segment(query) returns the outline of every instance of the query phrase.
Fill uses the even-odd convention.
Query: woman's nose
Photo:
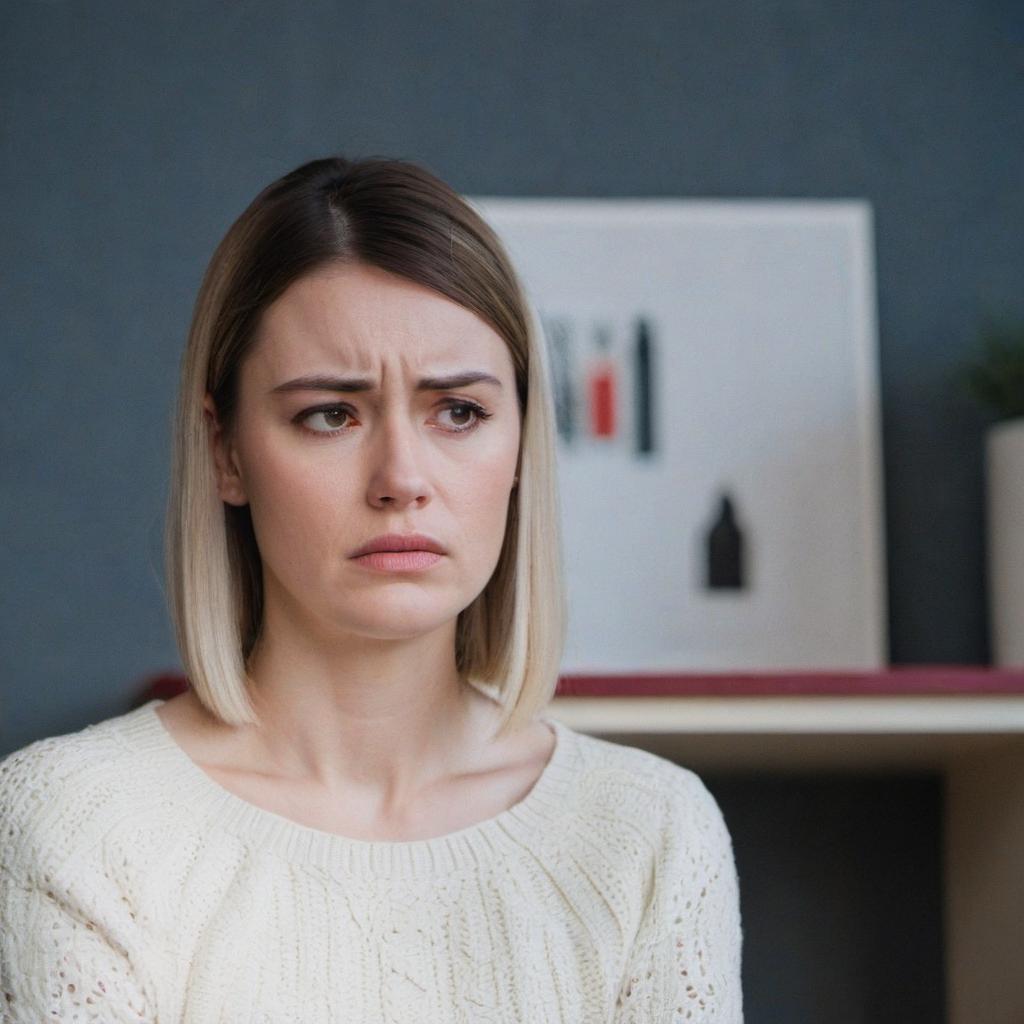
[[[370,495],[372,500],[393,499],[402,504],[416,499],[427,492],[426,456],[422,431],[426,429],[404,412],[395,410],[380,419],[378,435],[370,451],[371,467],[369,482]]]

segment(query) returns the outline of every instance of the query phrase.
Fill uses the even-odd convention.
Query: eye
[[[342,405],[318,406],[305,410],[295,417],[295,421],[303,425],[319,416],[328,424],[329,429],[319,429],[311,427],[303,428],[317,435],[329,437],[343,433],[352,428],[342,425],[331,427],[332,423],[353,416],[350,407]],[[466,416],[471,416],[471,421],[464,424],[457,423],[445,432],[458,434],[467,433],[475,430],[493,415],[476,402],[468,400],[457,400],[451,399],[446,401],[442,411],[453,412],[455,420],[463,420]]]
[[[471,422],[465,425],[455,427],[454,432],[461,433],[473,430],[492,415],[475,402],[463,401],[451,401],[446,404],[444,411],[457,410],[457,420],[469,415],[473,417]]]
[[[298,422],[305,423],[318,416],[324,417],[330,427],[332,419],[350,416],[348,410],[340,406],[331,406],[306,410],[297,417]],[[329,435],[341,432],[343,428],[339,427],[338,429],[329,429],[325,430],[310,428],[313,433]]]

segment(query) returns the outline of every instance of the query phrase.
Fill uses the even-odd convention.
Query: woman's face
[[[214,431],[220,498],[237,506],[248,503],[263,564],[265,596],[287,618],[331,637],[357,633],[378,638],[408,638],[446,625],[479,595],[496,567],[505,534],[510,495],[517,470],[521,426],[512,360],[503,339],[474,313],[431,290],[369,265],[324,268],[293,283],[263,315],[257,339],[241,365],[236,426],[232,438]],[[429,533],[448,550],[433,566],[414,572],[377,572],[352,558],[353,551],[379,534]],[[438,389],[417,389],[420,379],[454,375],[479,370],[497,379]],[[366,378],[370,389],[350,392],[333,389],[324,381],[302,385],[302,378]],[[206,410],[215,411],[208,393]]]

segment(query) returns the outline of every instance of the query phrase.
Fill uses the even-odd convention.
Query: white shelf
[[[550,715],[579,731],[646,749],[696,770],[792,772],[822,770],[876,774],[897,771],[948,772],[967,757],[999,752],[1024,741],[1024,695],[996,696],[863,697],[795,696],[766,697],[557,697],[550,705]]]
[[[553,715],[574,728],[593,732],[690,733],[903,733],[1024,734],[1024,695],[917,696],[893,696],[875,697],[824,696],[690,697],[557,697],[549,704]]]

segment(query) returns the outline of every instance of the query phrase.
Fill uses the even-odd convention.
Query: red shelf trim
[[[1004,695],[1024,694],[1024,669],[977,666],[940,665],[930,666],[891,666],[875,671],[808,670],[804,671],[653,674],[566,675],[560,677],[555,697],[773,696],[813,696]]]
[[[819,671],[646,674],[566,675],[560,677],[555,697],[767,696],[923,696],[1024,695],[1024,669],[947,665],[923,666],[894,666],[878,671]],[[150,676],[136,694],[135,703],[141,703],[157,697],[168,700],[190,685],[183,675],[170,672]]]

